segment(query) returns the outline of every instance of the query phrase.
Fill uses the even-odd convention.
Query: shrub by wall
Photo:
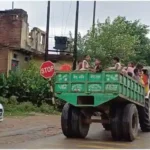
[[[0,96],[4,97],[9,98],[12,96],[13,96],[17,97],[17,101],[20,103],[21,102],[30,102],[39,106],[44,102],[51,103],[51,98],[52,94],[50,91],[50,87],[48,81],[48,80],[43,79],[40,75],[39,71],[39,67],[37,67],[32,61],[27,68],[23,70],[19,70],[12,72],[11,71],[8,77],[7,77],[3,74],[0,75]]]

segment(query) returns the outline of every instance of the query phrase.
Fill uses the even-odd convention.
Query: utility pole
[[[49,60],[48,59],[48,55],[49,43],[49,31],[50,17],[50,1],[48,1],[47,8],[47,18],[46,31],[46,40],[45,53],[45,61]]]
[[[12,1],[12,9],[14,9],[14,1]]]
[[[75,22],[75,32],[74,45],[74,54],[73,59],[74,57],[73,66],[73,70],[77,69],[76,68],[77,56],[77,41],[78,27],[78,21],[79,7],[79,1],[77,1],[76,4],[76,9]]]
[[[94,1],[93,14],[93,23],[92,28],[93,26],[92,31],[92,35],[94,39],[95,36],[95,21],[96,7],[96,1]],[[96,49],[92,49],[94,50],[94,55],[96,55]]]
[[[96,7],[96,1],[94,1],[93,14],[93,31],[94,33],[95,23],[95,19]]]

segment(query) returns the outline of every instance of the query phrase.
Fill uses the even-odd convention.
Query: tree
[[[85,52],[85,41],[84,37],[82,37],[80,33],[79,31],[77,38],[77,56],[79,60],[84,54]],[[69,35],[69,41],[70,39],[69,48],[72,53],[74,49],[74,38],[72,37],[72,33],[70,30]]]
[[[123,63],[127,63],[129,61],[143,62],[145,64],[150,64],[150,59],[149,61],[148,57],[150,54],[150,41],[146,36],[148,32],[148,26],[141,24],[139,20],[131,21],[126,20],[126,19],[127,18],[118,16],[119,17],[115,18],[111,23],[109,16],[105,21],[104,23],[97,22],[97,26],[95,26],[94,33],[93,32],[92,28],[90,29],[86,35],[82,38],[80,38],[80,42],[77,42],[83,46],[78,46],[78,53],[79,51],[80,53],[80,48],[79,47],[82,47],[82,53],[91,55],[91,57],[99,57],[102,61],[104,66],[110,65],[111,61],[110,60],[115,56],[116,56],[120,57]]]
[[[128,25],[128,29],[131,35],[135,35],[138,36],[139,42],[135,49],[136,54],[134,58],[132,58],[136,60],[134,61],[138,61],[146,65],[150,65],[150,58],[149,60],[150,52],[150,39],[146,36],[149,32],[148,27],[147,25],[141,24],[139,20],[135,20],[133,23],[130,21],[126,21],[126,22]]]

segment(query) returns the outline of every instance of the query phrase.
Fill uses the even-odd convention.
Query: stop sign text
[[[41,76],[47,79],[48,78],[52,78],[55,72],[54,68],[54,64],[50,61],[47,61],[43,63],[40,68],[40,72]]]

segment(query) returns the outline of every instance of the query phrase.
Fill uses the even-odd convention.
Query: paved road
[[[58,149],[76,149],[74,148],[83,149],[83,148],[90,149],[111,149],[115,148],[115,149],[119,148],[130,149],[135,149],[133,148],[140,149],[146,149],[150,148],[150,140],[149,142],[150,137],[150,133],[144,133],[140,132],[138,137],[137,138],[134,142],[123,142],[125,141],[118,142],[114,142],[111,137],[110,132],[106,131],[105,132],[100,124],[92,124],[89,133],[86,139],[79,140],[77,139],[66,139],[62,134],[58,134],[54,136],[46,137],[41,137],[40,139],[36,139],[27,141],[20,143],[2,144],[0,144],[0,148],[7,148],[12,149],[10,148],[17,149],[51,149],[49,148]]]

